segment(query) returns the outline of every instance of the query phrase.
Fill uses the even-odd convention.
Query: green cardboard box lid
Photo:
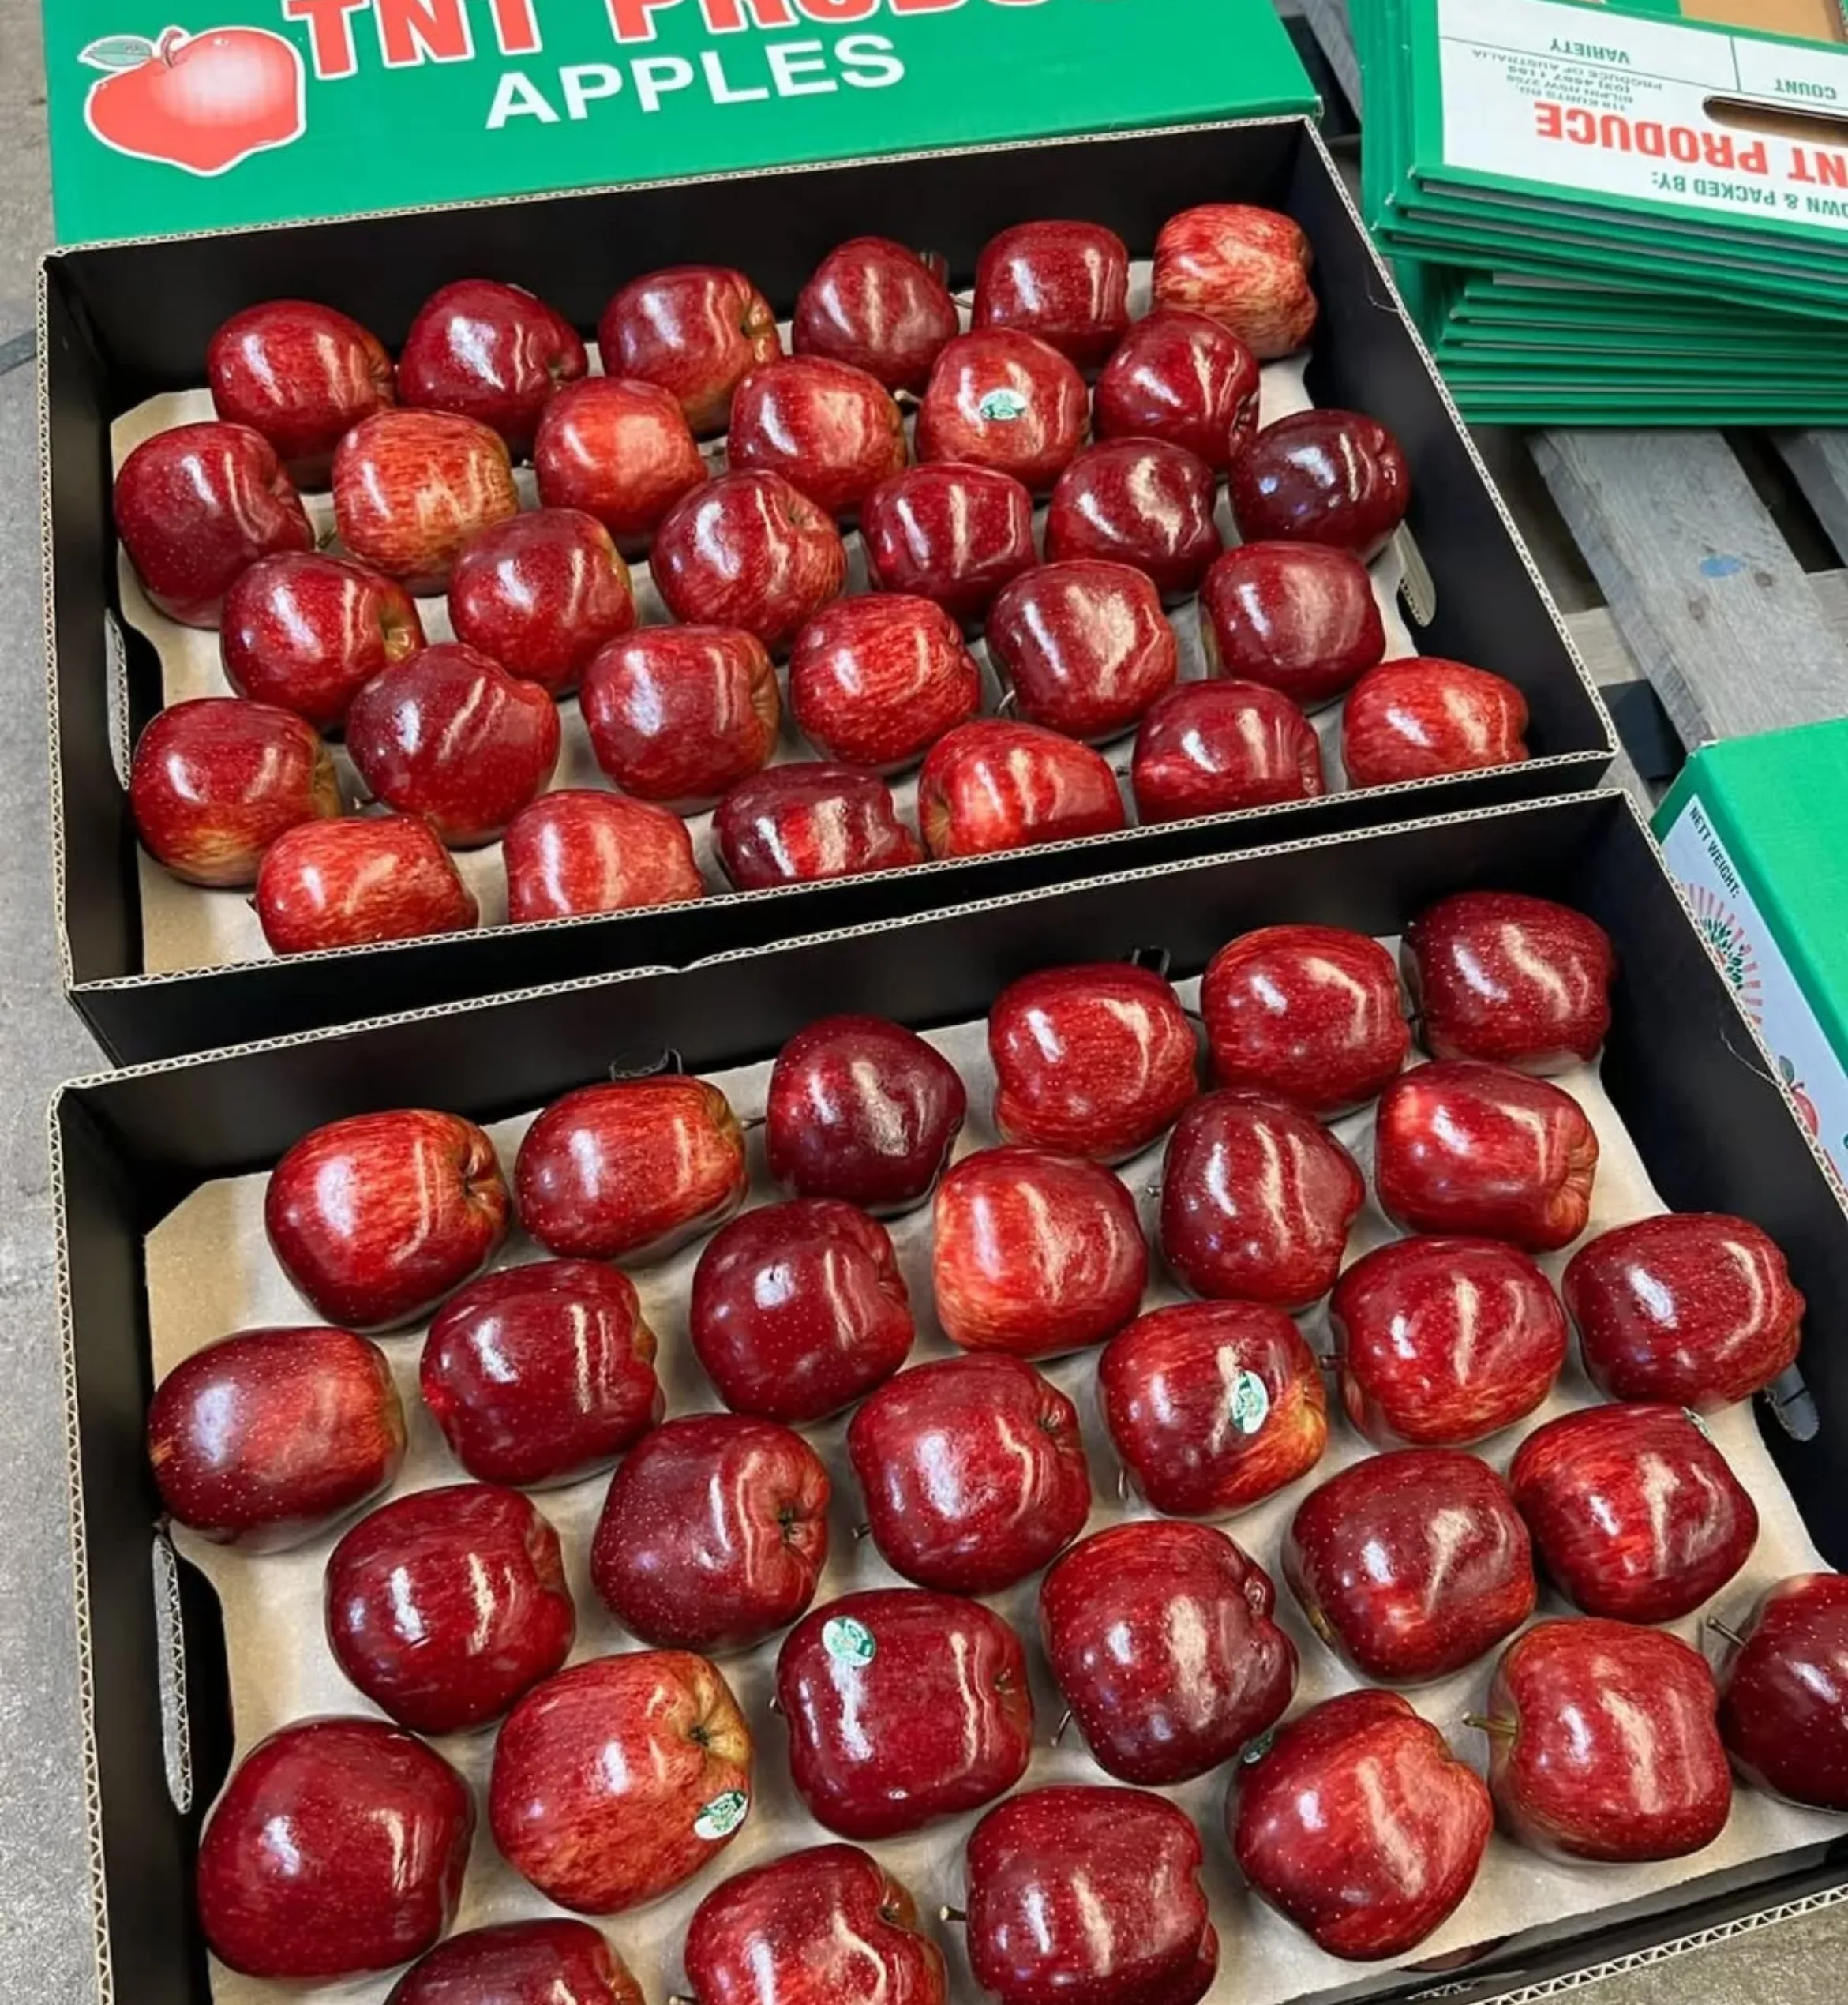
[[[1316,95],[1268,0],[46,0],[46,48],[56,230],[65,243],[198,230],[718,171],[1244,115],[1315,112]]]

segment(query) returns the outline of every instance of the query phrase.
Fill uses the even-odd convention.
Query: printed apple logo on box
[[[107,73],[90,88],[84,118],[92,133],[109,148],[131,156],[165,163],[201,177],[220,175],[257,152],[289,144],[306,131],[303,68],[298,52],[287,39],[268,30],[234,25],[195,34],[170,26],[154,42],[133,35],[111,35],[92,42],[81,52],[80,62]]]

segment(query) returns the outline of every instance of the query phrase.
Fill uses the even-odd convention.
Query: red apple
[[[725,1847],[744,1820],[749,1808],[752,1753],[749,1729],[720,1672],[703,1657],[680,1651],[645,1651],[590,1659],[556,1674],[526,1694],[500,1728],[494,1748],[488,1810],[494,1840],[508,1863],[549,1900],[579,1913],[614,1913],[643,1905],[685,1883]]]
[[[1747,1493],[1695,1415],[1667,1404],[1598,1406],[1561,1416],[1540,1427],[1523,1441],[1509,1469],[1509,1481],[1549,1580],[1587,1614],[1650,1625],[1679,1620],[1709,1599],[1737,1572],[1756,1542],[1759,1517]]]
[[[601,376],[568,385],[551,399],[541,414],[532,452],[538,497],[542,507],[581,510],[598,519],[628,556],[639,556],[662,518],[683,496],[708,479],[708,470],[676,396],[654,383]]]
[[[1770,1385],[1794,1362],[1801,1341],[1805,1299],[1792,1284],[1782,1253],[1756,1225],[1724,1214],[1670,1213],[1639,1220],[1595,1237],[1569,1263],[1562,1284],[1587,1374],[1608,1399],[1666,1401],[1704,1413],[1745,1398]]]
[[[362,689],[350,706],[345,736],[349,755],[373,796],[395,810],[425,817],[445,843],[465,849],[494,841],[552,776],[560,747],[560,725],[552,695],[537,683],[519,680],[478,650],[457,642],[431,645],[381,672]]]
[[[1132,1321],[1107,1344],[1098,1364],[1099,1402],[1107,1428],[1134,1486],[1157,1512],[1185,1518],[1231,1516],[1274,1494],[1317,1465],[1329,1437],[1325,1393],[1316,1358],[1289,1315],[1253,1302],[1186,1302],[1155,1310]]]
[[[976,719],[957,727],[938,740],[926,756],[919,781],[918,810],[925,841],[935,858],[969,856],[1119,831],[1126,823],[1115,774],[1097,752],[1060,734],[1033,725],[999,718]]]
[[[333,1717],[296,1722],[258,1743],[239,1764],[209,1816],[199,1846],[195,1879],[200,1919],[208,1945],[221,1962],[247,1976],[294,1983],[325,1983],[387,1969],[429,1949],[455,1918],[474,1833],[474,1808],[467,1785],[450,1764],[409,1733],[376,1719]]]
[[[906,1288],[885,1228],[848,1203],[825,1198],[802,1198],[752,1209],[722,1227],[703,1247],[693,1278],[688,1328],[692,1348],[723,1402],[733,1411],[789,1423],[819,1421],[839,1411],[899,1370],[915,1336]]]
[[[852,1594],[811,1611],[784,1641],[778,1657],[775,1696],[789,1731],[790,1778],[812,1816],[830,1830],[854,1840],[891,1838],[980,1807],[1013,1787],[1028,1768],[1033,1731],[1033,1707],[1022,1644],[1006,1621],[978,1602],[905,1588]]]
[[[399,1979],[384,2005],[645,2005],[643,1992],[628,1969],[596,1928],[580,1921],[553,1917],[474,1928],[448,1938]]]
[[[250,1552],[276,1551],[298,1544],[384,1490],[397,1475],[406,1449],[405,1419],[384,1355],[377,1345],[341,1329],[313,1326],[247,1329],[218,1340],[186,1358],[161,1381],[148,1407],[146,1432],[148,1460],[165,1508],[173,1520],[205,1538]]]
[[[931,601],[921,597],[877,593],[840,600],[820,609],[798,634],[789,662],[790,703],[797,725],[821,757],[889,773],[913,763],[948,729],[975,715],[981,705],[981,675],[954,620]]]
[[[1175,684],[1179,647],[1151,578],[1129,564],[1093,559],[1079,559],[1036,567],[1003,588],[990,611],[985,632],[991,661],[1010,681],[1016,712],[1028,721],[1088,740],[1108,740],[1134,727],[1155,700]]]
[[[1035,1572],[1081,1531],[1089,1512],[1090,1485],[1076,1411],[1069,1399],[1029,1366],[1010,1356],[977,1355],[929,1362],[903,1372],[872,1392],[854,1413],[847,1431],[847,1449],[865,1501],[868,1527],[880,1554],[894,1570],[923,1587],[961,1594],[992,1594]]]
[[[1142,721],[1132,759],[1131,783],[1140,820],[1157,823],[1318,797],[1325,791],[1321,753],[1315,734],[1291,700],[1256,683],[1213,680],[1185,682],[1157,700]]]
[[[933,599],[967,629],[979,624],[1002,586],[1036,564],[1032,498],[1018,479],[991,467],[952,463],[913,466],[883,483],[866,498],[859,524],[873,589],[909,593]]]
[[[1318,308],[1309,275],[1314,257],[1308,239],[1294,219],[1267,208],[1241,204],[1216,203],[1199,205],[1177,213],[1163,225],[1157,238],[1153,278],[1153,292],[1156,307],[1179,307],[1205,313],[1245,342],[1261,361],[1277,358],[1304,346],[1315,324]]]
[[[1049,561],[1085,558],[1114,560],[1144,572],[1168,602],[1193,593],[1222,546],[1214,515],[1215,478],[1209,463],[1180,446],[1149,439],[1121,438],[1092,445],[1078,455],[1059,476],[1045,521],[1045,550]]]
[[[822,605],[840,595],[846,579],[846,556],[839,534],[827,515],[776,473],[744,471],[728,474],[688,493],[661,521],[651,552],[650,575],[675,620],[744,628],[773,651],[782,650]]]
[[[1131,1194],[1117,1178],[1092,1162],[1044,1149],[1011,1145],[976,1152],[954,1165],[937,1187],[933,1210],[932,1275],[937,1314],[945,1335],[960,1348],[1036,1359],[1103,1342],[1136,1314],[1147,1276],[1147,1251]]]
[[[1839,1812],[1848,1807],[1848,1714],[1841,1697],[1848,1688],[1848,1576],[1813,1572],[1781,1580],[1760,1595],[1740,1631],[1710,1622],[1724,1640],[1719,1666],[1719,1730],[1735,1767],[1752,1786],[1794,1802]]]
[[[419,1390],[452,1452],[467,1473],[484,1482],[542,1486],[572,1482],[606,1467],[662,1418],[665,1400],[655,1373],[656,1340],[628,1276],[599,1262],[542,1259],[485,1275],[452,1297],[431,1325],[419,1362]]]
[[[872,489],[906,465],[907,448],[902,415],[887,390],[871,373],[848,364],[814,355],[774,358],[745,376],[735,392],[726,443],[727,466],[734,470],[755,470],[782,474],[818,508],[839,519],[853,520]]]
[[[559,387],[584,377],[587,365],[584,343],[572,324],[551,306],[522,287],[474,278],[444,285],[426,301],[411,323],[398,360],[397,387],[403,404],[468,416],[499,433],[515,458],[528,458],[542,410]]]
[[[1457,1237],[1412,1238],[1378,1247],[1344,1271],[1329,1299],[1329,1320],[1345,1410],[1357,1430],[1378,1448],[1465,1446],[1486,1438],[1533,1412],[1547,1397],[1565,1359],[1569,1336],[1564,1311],[1544,1275],[1525,1254],[1495,1240]]]
[[[1542,1621],[1511,1644],[1498,1662],[1486,1715],[1471,1721],[1490,1733],[1490,1785],[1501,1823],[1518,1841],[1551,1857],[1625,1863],[1680,1857],[1702,1849],[1719,1835],[1730,1812],[1731,1787],[1725,1751],[1715,1725],[1716,1692],[1712,1675],[1699,1654],[1672,1635],[1616,1621],[1580,1619]]]
[[[575,1610],[565,1582],[557,1532],[526,1498],[512,1489],[467,1483],[430,1489],[395,1499],[372,1512],[341,1538],[328,1560],[324,1589],[327,1642],[342,1670],[363,1695],[400,1724],[426,1735],[460,1732],[498,1718],[529,1688],[562,1666],[576,1633]]]
[[[1283,1572],[1316,1633],[1361,1677],[1375,1683],[1419,1684],[1447,1677],[1471,1664],[1511,1634],[1534,1613],[1538,1592],[1528,1531],[1505,1483],[1481,1460],[1449,1449],[1407,1449],[1366,1457],[1318,1486],[1295,1512],[1282,1553]]]
[[[1201,1096],[1183,1114],[1168,1139],[1161,1177],[1160,1242],[1164,1255],[1181,1284],[1198,1296],[1269,1303],[1292,1312],[1305,1308],[1329,1291],[1338,1272],[1349,1229],[1365,1200],[1365,1182],[1348,1152],[1313,1117],[1273,1098],[1225,1089]]]
[[[1269,1576],[1226,1535],[1204,1525],[1142,1522],[1119,1524],[1081,1541],[1053,1564],[1040,1587],[1040,1635],[1053,1676],[1098,1765],[1118,1779],[1149,1787],[1166,1787],[1207,1774],[1275,1723],[1289,1704],[1296,1681],[1297,1651],[1272,1618],[1275,1591]]]
[[[1006,2005],[1195,2005],[1213,1984],[1219,1946],[1198,1876],[1205,1860],[1200,1834],[1175,1804],[1142,1791],[1115,1787],[1062,1786],[1025,1791],[988,1813],[969,1836],[965,1861],[969,1954],[976,1981]]]
[[[721,1222],[742,1203],[748,1183],[743,1136],[736,1117],[721,1089],[695,1077],[669,1075],[587,1086],[563,1096],[539,1114],[520,1144],[514,1174],[520,1218],[530,1235],[555,1254],[593,1259],[657,1260]]]
[[[632,1447],[611,1482],[590,1552],[590,1577],[599,1597],[628,1630],[649,1645],[706,1651],[750,1650],[800,1617],[812,1600],[828,1552],[829,1476],[815,1451],[793,1430],[755,1418],[702,1413],[665,1422]]]
[[[255,901],[264,939],[276,953],[313,952],[470,930],[479,923],[478,907],[436,833],[421,816],[388,816],[306,823],[279,837],[265,852],[257,874]]]
[[[471,537],[458,554],[452,573],[448,604],[455,637],[493,658],[510,673],[556,694],[575,688],[590,660],[604,644],[629,631],[636,620],[628,569],[605,529],[594,516],[573,508],[542,508],[492,526]]]
[[[503,857],[507,875],[509,920],[516,923],[684,902],[701,898],[705,889],[685,823],[664,809],[598,790],[566,789],[542,795],[515,815],[504,835]]]
[[[470,418],[428,410],[387,410],[362,421],[343,437],[335,453],[332,478],[335,522],[340,539],[352,556],[397,579],[420,598],[446,590],[453,560],[472,534],[516,514],[519,505],[506,444],[497,433]]]
[[[284,298],[264,302],[233,314],[214,332],[207,350],[206,368],[216,416],[257,431],[270,441],[292,479],[305,487],[324,486],[334,450],[340,437],[358,421],[394,403],[394,373],[389,354],[377,337],[347,315],[315,302]]]
[[[1579,1236],[1587,1220],[1599,1156],[1598,1137],[1579,1102],[1560,1089],[1504,1067],[1460,1059],[1435,1062],[1401,1074],[1388,1085],[1379,1101],[1375,1132],[1374,1187],[1381,1208],[1393,1221],[1410,1231],[1464,1234],[1504,1239],[1531,1253],[1557,1250]]]
[[[221,658],[227,678],[241,695],[295,711],[321,731],[342,725],[352,699],[369,678],[425,646],[425,636],[415,602],[400,584],[356,563],[311,551],[291,551],[261,559],[238,575],[225,594],[219,626]]]
[[[871,1016],[845,1014],[816,1019],[785,1044],[771,1071],[765,1108],[765,1149],[770,1175],[783,1189],[798,1197],[842,1198],[878,1216],[909,1209],[931,1194],[965,1120],[967,1094],[955,1067],[917,1034],[902,1025]]]
[[[1362,413],[1311,408],[1288,414],[1262,428],[1235,459],[1228,474],[1228,493],[1241,538],[1245,542],[1274,539],[1328,545],[1367,563],[1384,549],[1406,513],[1410,498],[1409,470],[1396,439],[1381,422]]]
[[[113,503],[116,527],[148,599],[158,611],[186,626],[216,627],[224,594],[242,572],[264,556],[313,548],[313,534],[297,493],[270,443],[259,433],[241,425],[203,422],[156,433],[130,452],[115,476]]]
[[[291,711],[236,698],[208,697],[181,702],[156,714],[136,744],[129,781],[129,806],[143,845],[165,868],[187,882],[209,886],[246,886],[255,882],[264,853],[280,834],[299,824],[339,817],[343,807],[332,757],[312,725]]]
[[[1348,693],[1341,718],[1342,761],[1350,787],[1372,787],[1524,762],[1530,755],[1524,737],[1528,714],[1525,699],[1517,687],[1493,673],[1439,658],[1411,657],[1385,662],[1365,673]]]
[[[733,888],[741,891],[829,879],[912,865],[924,861],[924,845],[901,818],[890,786],[879,776],[845,766],[817,760],[776,765],[733,786],[718,805],[712,823],[722,867]]]
[[[1033,221],[1003,230],[984,245],[976,269],[972,324],[977,328],[1010,328],[1037,336],[1085,369],[1103,362],[1128,329],[1129,256],[1122,238],[1098,223],[1071,221]]]
[[[1087,425],[1089,399],[1078,368],[1055,349],[1032,335],[1000,328],[960,334],[943,347],[935,363],[917,416],[916,448],[920,461],[952,461],[989,467],[1012,475],[1034,493],[1046,493],[1082,444]]]
[[[1396,1694],[1362,1690],[1326,1700],[1286,1725],[1258,1761],[1236,1771],[1227,1804],[1227,1832],[1240,1868],[1253,1889],[1330,1954],[1361,1962],[1402,1958],[1434,1931],[1467,1896],[1482,1864],[1494,1821],[1489,1793],[1475,1772],[1454,1755],[1441,1733]]]
[[[988,1020],[988,1047],[995,1075],[994,1125],[1004,1141],[1028,1143],[1107,1162],[1121,1161],[1151,1145],[1196,1095],[1197,1045],[1194,1029],[1168,980],[1150,969],[1119,961],[1042,970],[1014,980],[994,1002]]]
[[[869,235],[846,240],[824,257],[797,297],[793,321],[793,345],[797,354],[820,355],[867,371],[889,390],[923,391],[938,352],[960,331],[957,308],[945,285],[943,260],[921,254],[887,238]]]
[[[1093,390],[1093,423],[1100,439],[1134,437],[1160,440],[1187,450],[1220,474],[1256,430],[1259,406],[1259,369],[1257,358],[1243,340],[1208,314],[1178,308],[1159,307],[1130,327],[1104,365]]]
[[[736,628],[695,626],[647,627],[602,648],[585,671],[579,703],[598,764],[615,785],[643,800],[690,812],[710,805],[733,785],[763,769],[775,747],[782,709],[775,673],[767,651],[755,635]]]
[[[673,393],[692,429],[701,434],[724,429],[734,390],[748,371],[782,352],[774,313],[744,273],[728,268],[690,264],[648,272],[624,285],[609,302],[598,324],[598,343],[605,371],[610,377],[636,378],[662,386]]]
[[[825,1845],[792,1853],[733,1876],[699,1903],[687,1932],[684,1964],[698,2005],[949,2005],[948,1984],[942,1951],[920,1929],[913,1896],[869,1854],[846,1845]]]
[[[1366,568],[1348,552],[1316,542],[1248,542],[1215,558],[1200,586],[1199,618],[1202,646],[1213,674],[1262,684],[1312,710],[1344,694],[1363,673],[1381,661],[1386,643],[1381,613]]]

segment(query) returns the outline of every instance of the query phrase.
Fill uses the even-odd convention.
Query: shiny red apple
[[[1318,797],[1325,789],[1319,742],[1295,704],[1276,691],[1253,682],[1186,681],[1157,700],[1145,718],[1137,738],[1131,766],[1131,784],[1141,822],[1157,823]]]
[[[507,877],[508,919],[515,924],[693,901],[703,897],[705,888],[686,825],[679,817],[662,808],[597,789],[564,789],[544,794],[515,814],[504,834],[502,853]]]
[[[390,815],[304,823],[276,838],[266,850],[257,873],[255,902],[265,941],[278,954],[313,952],[470,930],[479,924],[479,907],[435,831],[421,816]]]
[[[732,472],[690,492],[662,519],[650,556],[651,575],[671,614],[680,623],[743,628],[773,651],[782,650],[822,606],[840,594],[846,579],[846,557],[838,532],[828,516],[777,473]]]
[[[978,718],[956,727],[936,742],[925,758],[919,782],[918,810],[925,842],[935,858],[975,856],[1120,830],[1126,822],[1115,774],[1096,751],[1054,731],[1005,718]]]
[[[615,785],[640,799],[688,812],[711,805],[733,785],[763,769],[775,747],[782,704],[774,667],[762,641],[741,629],[701,626],[647,627],[607,645],[593,658],[583,678],[580,707],[598,764]]]
[[[1227,490],[1241,538],[1246,542],[1276,539],[1325,545],[1367,563],[1384,548],[1403,519],[1410,500],[1410,474],[1400,444],[1385,426],[1364,413],[1314,408],[1286,415],[1261,428],[1230,466]]]
[[[415,602],[399,583],[355,562],[312,551],[294,550],[260,559],[240,572],[225,594],[219,625],[221,658],[227,679],[242,695],[294,711],[324,732],[343,725],[353,697],[370,677],[425,646],[425,635]]]
[[[1108,355],[1128,329],[1129,256],[1123,241],[1106,227],[1091,222],[1047,220],[1025,223],[1001,230],[983,246],[976,268],[972,323],[976,328],[1010,328],[1037,336],[1083,369],[1095,368]]]
[[[1341,716],[1341,750],[1344,768],[1351,787],[1372,787],[1524,762],[1530,755],[1524,735],[1528,715],[1525,698],[1516,686],[1499,676],[1457,662],[1433,657],[1411,657],[1386,661],[1366,673],[1348,692]]]
[[[1076,366],[1057,350],[1031,334],[997,327],[958,335],[943,347],[934,364],[917,414],[915,448],[920,461],[952,461],[988,467],[1012,475],[1033,493],[1047,493],[1083,444],[1088,422],[1088,400],[1083,380]]]
[[[399,356],[397,391],[403,404],[468,416],[498,432],[517,459],[530,456],[541,412],[559,387],[584,377],[587,364],[583,342],[571,324],[552,306],[522,287],[475,278],[444,285],[422,305],[412,322]]]
[[[658,384],[623,377],[596,377],[567,385],[547,403],[540,417],[532,452],[538,493],[542,508],[582,510],[601,523],[626,556],[639,556],[662,518],[688,491],[706,482],[710,474],[677,398]]]
[[[335,453],[332,478],[335,522],[341,541],[351,555],[423,596],[446,589],[453,560],[471,534],[516,514],[519,505],[506,444],[497,433],[472,418],[434,410],[385,410],[362,421],[343,437]]]
[[[790,703],[797,726],[819,756],[845,764],[890,772],[916,763],[947,730],[974,716],[981,704],[981,675],[954,620],[929,598],[875,592],[843,599],[821,608],[797,634],[788,669]]]
[[[351,425],[394,402],[394,373],[390,356],[378,339],[352,318],[324,304],[285,298],[268,301],[234,313],[216,329],[207,348],[206,368],[216,414],[220,419],[253,429],[268,440],[296,483],[308,487],[324,486],[334,448]]]
[[[950,463],[910,467],[873,490],[862,508],[860,526],[872,586],[876,590],[915,594],[934,600],[966,628],[979,624],[1002,586],[1036,564],[1032,497],[1018,479],[992,467]]]
[[[576,688],[588,661],[602,646],[632,628],[635,615],[628,570],[607,530],[593,515],[572,508],[539,508],[484,529],[462,546],[452,569],[447,604],[455,638],[495,660],[511,674],[557,694]]]
[[[1790,1801],[1839,1813],[1848,1805],[1848,1576],[1813,1572],[1785,1578],[1764,1591],[1738,1630],[1711,1623],[1723,1640],[1718,1666],[1719,1733],[1738,1773],[1755,1786]]]
[[[908,454],[903,417],[890,393],[876,378],[855,365],[819,357],[800,355],[774,359],[750,371],[735,391],[726,443],[728,467],[780,474],[823,512],[839,519],[853,520],[870,491],[906,465]]]
[[[924,845],[901,817],[890,788],[879,775],[824,760],[778,764],[733,786],[719,804],[712,823],[722,866],[734,889],[746,890],[828,879],[916,864],[924,860]]]
[[[384,2005],[645,2005],[643,1994],[629,1970],[597,1929],[582,1921],[552,1917],[475,1928],[446,1939],[403,1976],[388,1996]]]
[[[1208,314],[1179,307],[1160,306],[1132,325],[1107,361],[1093,389],[1093,423],[1099,438],[1138,437],[1156,439],[1183,448],[1220,474],[1256,430],[1259,405],[1259,371],[1257,358],[1239,336]]]
[[[609,377],[639,378],[673,393],[694,431],[703,434],[724,429],[736,387],[749,370],[782,352],[775,316],[763,296],[743,272],[728,268],[692,264],[650,272],[628,283],[612,298],[598,322],[598,344],[605,372]]]
[[[1166,601],[1192,594],[1221,548],[1220,534],[1214,521],[1215,480],[1209,464],[1183,447],[1153,439],[1120,438],[1093,444],[1078,454],[1057,478],[1045,522],[1045,549],[1048,561],[1100,558],[1129,564],[1146,574]]]
[[[1078,559],[1037,567],[1003,587],[990,611],[985,631],[991,659],[1011,685],[1015,712],[1027,721],[1088,740],[1108,740],[1134,727],[1158,697],[1174,687],[1178,671],[1178,645],[1149,575],[1129,564],[1095,559]]]
[[[1340,696],[1384,655],[1385,639],[1381,613],[1366,568],[1348,552],[1314,542],[1259,541],[1246,542],[1216,557],[1200,586],[1199,617],[1201,642],[1212,674],[1264,684],[1308,710]]]
[[[1210,203],[1181,211],[1163,224],[1157,238],[1152,283],[1156,307],[1182,308],[1207,314],[1246,343],[1259,360],[1273,360],[1303,346],[1316,324],[1318,305],[1310,276],[1314,256],[1307,238],[1293,219],[1273,210],[1245,204]]]
[[[946,288],[943,260],[924,256],[888,238],[870,236],[848,239],[828,253],[798,294],[793,320],[793,347],[798,355],[819,355],[864,369],[890,391],[922,392],[937,354],[960,330],[956,305]]]

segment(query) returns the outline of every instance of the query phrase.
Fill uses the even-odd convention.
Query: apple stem
[[[939,1907],[939,1918],[940,1921],[946,1923],[963,1924],[966,1922],[967,1917],[965,1910],[950,1906],[946,1905]]]
[[[855,1527],[853,1535],[856,1542],[862,1542],[871,1535],[872,1527],[868,1523],[863,1523]]]
[[[1116,1482],[1116,1492],[1119,1501],[1128,1502],[1130,1494],[1130,1486],[1128,1470],[1119,1463],[1117,1472]]]
[[[767,1116],[760,1113],[740,1119],[738,1123],[740,1132],[748,1134],[765,1126],[767,1123]]]
[[[1066,1733],[1070,1726],[1072,1720],[1072,1713],[1068,1710],[1063,1714],[1051,1737],[1050,1745],[1055,1748],[1059,1746]]]
[[[1710,1617],[1706,1619],[1705,1627],[1734,1647],[1743,1647],[1745,1639],[1730,1626],[1715,1617]]]
[[[778,1696],[774,1692],[767,1701],[767,1710],[774,1715],[780,1716],[782,1710]]]
[[[1322,1370],[1332,1374],[1339,1371],[1340,1361],[1338,1356],[1332,1354],[1318,1355],[1317,1362]]]
[[[1510,1739],[1516,1738],[1516,1729],[1512,1722],[1496,1717],[1468,1713],[1463,1715],[1463,1723],[1496,1737]]]

